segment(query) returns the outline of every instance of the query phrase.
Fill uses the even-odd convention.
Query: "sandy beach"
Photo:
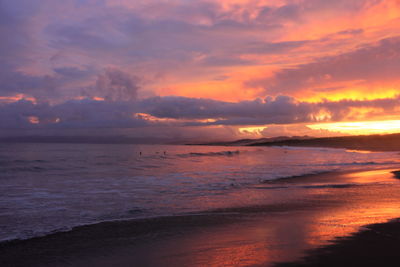
[[[308,252],[307,255],[300,260],[295,262],[278,264],[277,267],[286,267],[297,266],[299,267],[326,266],[399,266],[398,248],[400,233],[400,222],[398,219],[386,223],[370,225],[363,230],[345,238],[339,238],[331,245],[316,249]]]
[[[365,232],[357,234],[360,230],[365,231],[364,225],[384,223],[399,216],[400,183],[389,170],[384,169],[365,171],[339,172],[276,180],[256,186],[253,190],[267,192],[283,188],[293,196],[274,204],[230,208],[215,210],[209,212],[157,218],[103,223],[75,228],[71,231],[52,234],[47,236],[0,244],[0,266],[272,266],[277,263],[296,262],[287,266],[297,266],[305,255],[305,266],[352,266],[357,257],[364,255],[364,249],[373,249],[378,262],[380,249],[386,253],[394,252],[394,249],[387,249],[387,246],[395,246],[396,242],[385,237],[386,230],[391,231],[388,235],[393,236],[399,228],[398,223],[393,223],[376,226]],[[330,265],[325,263],[343,254],[344,247],[347,252],[354,248],[354,254],[346,254],[349,261],[337,262]],[[362,246],[366,237],[373,245],[366,248]],[[328,246],[332,254],[326,255],[324,246]],[[381,234],[375,233],[378,228]],[[324,265],[319,265],[320,260]]]

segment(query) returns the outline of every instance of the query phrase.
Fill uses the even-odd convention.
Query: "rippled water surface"
[[[0,240],[27,238],[52,232],[69,229],[74,226],[112,220],[172,215],[222,208],[270,203],[283,196],[287,198],[295,197],[295,194],[285,195],[285,188],[265,191],[255,190],[270,180],[281,178],[322,172],[360,168],[396,167],[399,162],[397,153],[364,153],[339,149],[312,148],[215,147],[207,146],[177,146],[97,144],[0,144]],[[348,185],[331,185],[339,187]]]

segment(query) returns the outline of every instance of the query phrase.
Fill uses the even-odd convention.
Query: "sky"
[[[400,0],[394,0],[172,0],[0,0],[0,136],[33,135],[112,135],[154,139],[214,141],[287,135],[332,136],[340,135],[400,132]]]

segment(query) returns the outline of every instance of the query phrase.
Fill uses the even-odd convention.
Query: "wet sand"
[[[377,252],[368,254],[368,258],[374,258],[376,267],[384,254],[393,252],[395,258],[396,239],[388,239],[388,236],[398,236],[400,226],[396,223],[374,226],[371,230],[354,235],[366,225],[382,223],[400,216],[400,181],[394,177],[390,170],[365,171],[330,173],[278,180],[247,189],[249,194],[262,192],[267,196],[272,192],[280,191],[288,196],[278,202],[248,207],[238,207],[216,210],[195,214],[118,222],[110,222],[87,226],[78,227],[70,231],[27,240],[0,243],[0,266],[172,266],[271,266],[277,263],[296,262],[282,266],[297,266],[304,263],[299,261],[302,257],[309,266],[355,266],[356,259],[365,255],[364,250]],[[339,256],[344,261],[331,265],[327,264]],[[369,242],[375,244],[368,247]]]
[[[366,267],[373,266],[390,266],[397,267],[400,263],[399,245],[400,241],[400,220],[398,219],[387,223],[370,225],[363,230],[345,238],[338,238],[330,245],[310,251],[300,260],[294,262],[278,264],[276,267],[309,267],[324,266],[328,267],[332,266],[362,266]]]

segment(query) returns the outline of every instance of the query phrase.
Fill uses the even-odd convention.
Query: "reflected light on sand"
[[[195,266],[208,266],[212,267],[229,266],[249,266],[258,265],[264,263],[268,260],[267,252],[264,247],[262,243],[248,244],[243,244],[243,242],[236,242],[238,243],[232,242],[232,247],[222,247],[214,249],[212,253],[205,255],[204,265],[200,264]],[[198,264],[199,263],[203,262],[202,260],[197,259]],[[228,242],[232,240],[230,240],[223,240]]]
[[[307,194],[309,199],[317,200],[317,204],[313,204],[307,208],[307,203],[301,210],[292,210],[288,207],[281,206],[282,212],[272,213],[262,219],[258,218],[253,220],[251,213],[244,222],[226,226],[209,232],[207,231],[195,234],[185,241],[184,249],[191,255],[191,266],[250,266],[255,265],[270,266],[274,262],[289,261],[297,259],[303,255],[304,251],[325,245],[339,237],[348,236],[360,230],[362,226],[384,222],[397,217],[400,213],[400,208],[394,199],[400,197],[398,190],[399,183],[388,170],[373,170],[341,175],[337,177],[333,176],[335,182],[349,184],[353,183],[358,185],[340,188],[324,187],[303,191]],[[326,181],[327,185],[334,181]]]
[[[343,237],[348,236],[356,232],[361,228],[368,225],[385,222],[388,220],[399,217],[400,212],[400,208],[397,203],[390,200],[390,198],[377,196],[368,191],[364,191],[363,196],[358,195],[354,197],[354,201],[352,205],[357,208],[349,208],[347,205],[336,209],[328,209],[314,217],[315,222],[310,225],[308,240],[308,243],[313,246],[320,246],[328,243],[338,237]],[[369,196],[370,200],[366,200]]]
[[[388,170],[384,169],[382,170],[375,170],[360,172],[346,174],[345,177],[351,179],[351,182],[360,183],[369,183],[374,182],[387,183],[391,183],[395,180],[393,180],[393,174],[390,172],[395,170]]]

